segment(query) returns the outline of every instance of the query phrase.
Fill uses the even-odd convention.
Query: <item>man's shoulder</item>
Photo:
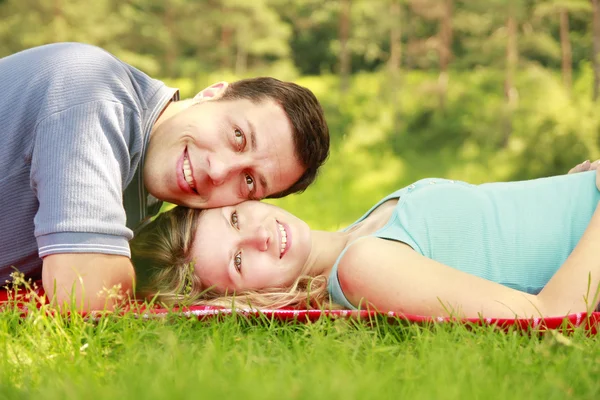
[[[62,75],[71,81],[79,78],[83,79],[88,87],[92,87],[95,85],[110,85],[118,81],[129,81],[131,77],[129,72],[130,66],[105,50],[95,46],[79,43],[61,43],[52,45],[44,56],[47,57],[47,65],[54,69],[54,73],[58,76]]]
[[[53,75],[62,74],[69,76],[85,73],[95,70],[112,69],[124,68],[127,65],[108,52],[98,47],[82,43],[70,42],[57,43],[31,48],[12,55],[2,60],[2,63],[12,67],[16,64],[21,64],[23,68],[30,69],[40,69],[42,74],[45,70]]]
[[[114,64],[124,64],[113,55],[107,51],[96,46],[83,43],[71,42],[63,42],[61,43],[55,43],[33,48],[29,50],[38,57],[59,61],[68,65],[77,64],[87,64],[91,62]]]
[[[0,87],[9,90],[15,85],[9,81],[15,79],[26,82],[27,85],[19,89],[20,97],[28,99],[25,104],[40,103],[39,107],[50,105],[50,109],[40,109],[39,118],[76,104],[97,99],[109,100],[120,99],[124,95],[134,92],[132,81],[145,79],[140,73],[133,77],[130,71],[131,67],[108,52],[98,47],[81,43],[56,43],[28,49],[0,60],[0,77],[7,80],[0,81]],[[14,75],[14,71],[19,71],[18,75]],[[50,97],[52,102],[45,101]]]

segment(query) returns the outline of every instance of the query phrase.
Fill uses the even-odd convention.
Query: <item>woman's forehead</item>
[[[194,269],[195,273],[203,283],[204,286],[221,285],[229,280],[228,273],[229,258],[228,257],[229,251],[221,240],[219,241],[212,235],[197,246],[192,255],[194,263]]]
[[[201,264],[208,260],[217,261],[221,262],[227,250],[227,245],[230,241],[227,234],[228,223],[222,214],[220,209],[209,209],[202,213],[199,218],[191,250],[192,257],[196,259],[196,264]]]

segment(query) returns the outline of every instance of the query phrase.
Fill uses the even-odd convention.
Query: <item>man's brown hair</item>
[[[290,187],[283,191],[269,195],[270,198],[276,198],[283,197],[289,194],[302,192],[315,180],[319,168],[325,161],[328,156],[330,140],[328,126],[325,119],[323,109],[314,94],[308,89],[291,82],[285,82],[269,77],[258,77],[249,79],[240,80],[229,84],[220,100],[246,99],[256,103],[269,99],[273,100],[282,107],[292,125],[294,146],[297,159],[306,169],[303,175]]]

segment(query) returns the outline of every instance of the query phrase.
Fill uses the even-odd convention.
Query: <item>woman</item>
[[[237,305],[260,307],[329,307],[331,302],[344,308],[373,307],[378,310],[429,316],[486,317],[504,318],[565,315],[595,308],[599,304],[596,294],[600,281],[600,211],[596,211],[600,196],[596,183],[596,171],[526,181],[477,185],[441,179],[424,179],[386,196],[354,224],[339,232],[311,231],[306,223],[274,205],[250,201],[231,207],[206,210],[193,210],[178,207],[162,215],[139,233],[131,244],[140,295],[168,303]],[[588,163],[574,167],[573,172],[589,167]]]

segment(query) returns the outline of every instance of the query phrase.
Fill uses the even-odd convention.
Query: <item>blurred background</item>
[[[332,152],[316,183],[304,193],[274,202],[308,221],[314,229],[338,229],[353,221],[384,195],[415,180],[431,176],[479,182],[533,178],[563,173],[579,162],[600,157],[600,97],[600,0],[187,0],[0,0],[0,57],[41,44],[62,41],[78,41],[100,46],[154,77],[180,89],[185,98],[216,81],[267,75],[296,82],[312,89],[323,104],[332,134]]]

